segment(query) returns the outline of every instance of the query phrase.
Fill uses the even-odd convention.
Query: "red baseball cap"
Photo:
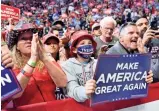
[[[50,38],[56,39],[58,42],[59,43],[60,42],[59,38],[55,35],[51,33],[46,34],[44,37],[43,35],[42,42],[44,43]]]

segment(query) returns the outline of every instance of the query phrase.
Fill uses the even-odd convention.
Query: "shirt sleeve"
[[[66,88],[67,90],[67,95],[72,98],[76,100],[78,102],[84,102],[87,98],[88,100],[88,95],[87,97],[84,86],[79,85],[78,80],[76,76],[75,71],[74,71],[72,66],[70,66],[74,64],[64,63],[66,64],[62,64],[61,66],[64,72],[66,73],[68,81]]]

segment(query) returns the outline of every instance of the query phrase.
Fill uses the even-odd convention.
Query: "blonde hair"
[[[16,47],[18,46],[14,45],[12,51],[11,50],[12,53],[13,61],[15,65],[15,69],[16,68],[22,69],[26,64],[28,60],[29,59],[24,59],[26,58],[22,57],[20,50],[19,52]],[[36,67],[40,72],[43,68],[44,66],[44,65],[42,61],[38,61]]]

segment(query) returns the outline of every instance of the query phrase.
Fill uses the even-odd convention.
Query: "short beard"
[[[140,37],[143,38],[145,31],[146,33],[147,28],[143,29],[140,33]]]

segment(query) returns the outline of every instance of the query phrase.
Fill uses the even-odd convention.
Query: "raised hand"
[[[159,29],[157,30],[155,30],[155,38],[158,38],[159,40]]]
[[[31,42],[31,60],[32,58],[34,62],[37,62],[38,58],[38,46],[37,48],[38,40],[38,33],[34,34],[33,33],[33,38]]]
[[[138,38],[137,45],[137,46],[139,53],[146,53],[146,50],[145,49],[141,38]]]
[[[55,61],[55,60],[50,53],[46,52],[40,39],[38,41],[38,46],[37,44],[38,50],[38,55],[40,60],[44,62],[46,60],[48,60]]]
[[[142,41],[143,45],[144,45],[151,39],[155,37],[155,30],[153,30],[149,28],[148,28],[146,32],[144,34]]]

